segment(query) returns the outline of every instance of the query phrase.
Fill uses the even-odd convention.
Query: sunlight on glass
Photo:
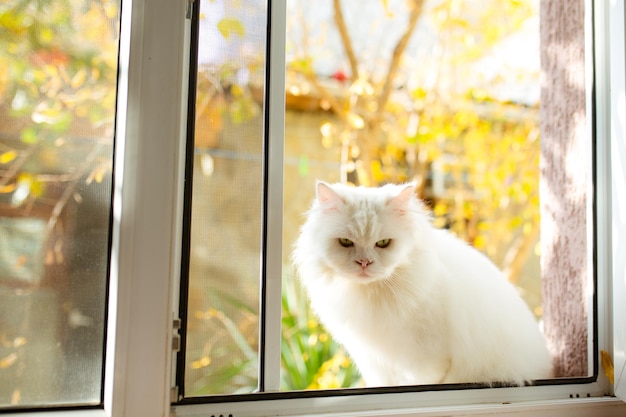
[[[111,188],[113,127],[115,109],[118,47],[119,1],[89,0],[44,2],[27,0],[3,2],[0,6],[0,207],[0,407],[90,404],[98,404],[101,400]]]

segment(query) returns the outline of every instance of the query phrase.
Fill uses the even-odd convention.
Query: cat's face
[[[317,203],[311,213],[306,226],[310,235],[305,238],[313,240],[308,250],[310,255],[318,257],[317,261],[325,268],[330,269],[335,276],[363,283],[388,279],[407,259],[408,254],[414,246],[415,239],[420,239],[415,234],[415,215],[412,211],[417,203],[413,197],[414,186],[410,185],[375,188],[356,188],[339,185],[331,185],[320,182],[317,186]]]

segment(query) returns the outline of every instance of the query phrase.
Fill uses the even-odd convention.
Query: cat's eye
[[[377,241],[375,245],[380,248],[384,248],[388,247],[391,242],[391,239],[384,239]]]
[[[339,238],[338,240],[341,246],[346,247],[351,247],[355,244],[349,239],[345,238]]]

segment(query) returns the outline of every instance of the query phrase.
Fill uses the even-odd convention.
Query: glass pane
[[[591,255],[588,251],[589,196],[566,181],[553,188],[574,160],[584,173],[576,178],[576,186],[588,189],[591,158],[569,150],[572,135],[556,136],[555,107],[583,94],[566,86],[540,105],[540,72],[559,78],[540,67],[541,53],[549,55],[550,39],[540,39],[539,20],[545,9],[538,1],[486,2],[457,1],[309,2],[290,0],[287,4],[286,114],[284,188],[281,390],[288,391],[372,386],[478,382],[513,382],[590,375],[587,339],[591,309],[581,288],[574,292],[581,300],[569,302],[567,315],[553,316],[565,303],[558,294],[575,277],[577,284],[584,281]],[[251,0],[232,3],[215,1],[201,6],[191,232],[185,396],[252,392],[258,385],[259,266],[261,225],[263,74],[266,17],[265,6]],[[393,310],[422,273],[428,275],[433,268],[393,269],[377,279],[401,280],[412,285],[391,289],[372,285],[372,257],[349,258],[344,252],[393,252],[397,241],[414,242],[419,233],[405,237],[407,227],[392,227],[399,239],[370,235],[390,210],[404,214],[414,196],[424,205],[421,220],[449,243],[438,247],[442,258],[456,252],[469,254],[462,265],[455,256],[443,262],[444,270],[459,269],[446,280],[467,277],[466,291],[435,285],[427,289],[441,298],[428,312]],[[412,182],[407,192],[385,197],[378,216],[367,217],[364,210],[353,211],[368,222],[361,230],[350,216],[308,223],[310,207],[328,206],[319,215],[349,212],[352,186],[372,187]],[[340,260],[371,278],[357,283],[338,272]],[[440,336],[418,362],[413,354],[427,337],[410,337],[420,333]],[[451,351],[466,342],[478,350],[462,362]],[[583,360],[568,369],[551,365],[566,361],[564,347]],[[420,255],[412,242],[409,252],[397,251],[405,266]],[[475,357],[505,358],[478,372]],[[492,347],[480,349],[473,334],[492,335]],[[583,12],[571,20],[578,31],[574,43],[583,38]],[[584,86],[584,59],[570,65],[579,69],[576,80]],[[420,320],[421,314],[440,321],[429,329]],[[415,378],[422,366],[430,367],[432,378]],[[351,233],[372,241],[367,246],[343,234]],[[475,261],[487,272],[472,276]],[[559,264],[565,246],[570,264]],[[328,286],[312,290],[322,276]],[[572,112],[585,112],[584,98]],[[475,321],[459,328],[455,319]],[[316,186],[317,179],[340,186]],[[395,321],[406,323],[393,334]],[[573,194],[577,210],[569,212]],[[336,235],[315,239],[337,229]],[[456,329],[442,337],[441,329]],[[314,240],[304,245],[301,235]],[[479,284],[485,274],[491,281]]]
[[[287,89],[284,210],[284,247],[282,389],[293,390],[388,385],[387,380],[402,384],[420,384],[423,379],[383,375],[397,363],[408,363],[414,357],[398,348],[404,338],[392,347],[383,341],[394,336],[385,329],[395,320],[408,320],[406,343],[411,343],[410,330],[418,328],[419,314],[412,320],[395,315],[387,316],[387,323],[357,324],[370,310],[357,317],[351,315],[360,305],[393,304],[403,295],[393,294],[382,300],[367,292],[368,285],[329,277],[342,274],[330,260],[344,250],[347,264],[365,270],[363,258],[355,263],[346,259],[359,249],[356,241],[336,242],[353,227],[348,217],[315,221],[308,237],[323,236],[327,228],[337,228],[334,247],[324,239],[304,247],[298,272],[293,268],[291,254],[316,192],[316,180],[373,187],[389,183],[413,182],[415,195],[425,203],[435,227],[444,229],[486,255],[500,269],[528,306],[525,319],[538,341],[538,356],[527,358],[528,363],[542,361],[548,370],[551,361],[537,328],[563,324],[543,316],[541,247],[558,238],[558,230],[541,230],[540,189],[540,62],[539,1],[462,1],[309,2],[287,1]],[[314,314],[302,282],[327,277],[328,288],[316,292],[316,311],[322,315]],[[580,226],[570,233],[582,243],[579,259],[590,259],[585,246],[585,196],[576,220]],[[542,207],[553,213],[570,204],[558,192],[550,192]],[[306,279],[309,258],[325,266]],[[582,300],[570,317],[583,317],[587,308]],[[586,341],[580,337],[578,347],[583,358],[588,355]],[[551,339],[552,354],[559,354],[559,343],[573,343]],[[373,376],[371,383],[362,378],[356,364]],[[348,191],[337,200],[339,207],[347,207]],[[485,382],[471,380],[441,378],[440,382]],[[324,302],[338,291],[345,291],[332,303]],[[442,352],[456,339],[438,344]],[[490,329],[475,327],[470,331],[485,334]],[[548,372],[538,372],[536,377],[549,378]],[[511,348],[499,339],[502,351]],[[580,373],[571,376],[588,376],[586,369]],[[376,360],[384,364],[374,370]],[[551,149],[561,153],[558,144]],[[393,242],[386,251],[394,251]]]
[[[60,405],[96,404],[101,403],[111,189],[113,126],[115,110],[118,45],[119,1],[99,0],[25,1],[4,1],[0,6],[0,368],[0,408]]]
[[[217,0],[202,2],[200,9],[192,205],[191,210],[188,313],[184,387],[185,398],[204,395],[253,392],[258,386],[259,315],[262,181],[265,43],[266,39],[267,7],[265,1],[249,0],[234,2]]]

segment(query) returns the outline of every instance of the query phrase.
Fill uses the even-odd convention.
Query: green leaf
[[[307,156],[306,155],[302,155],[299,159],[298,169],[300,176],[304,176],[308,175],[309,171],[309,160]]]
[[[35,144],[39,141],[38,137],[38,133],[35,128],[31,127],[26,127],[28,128],[23,129],[20,134],[20,138],[23,143],[30,144]]]
[[[308,57],[304,57],[306,58],[298,59],[294,60],[289,63],[289,67],[296,71],[302,72],[303,73],[308,74],[313,72],[313,66],[310,58]]]

